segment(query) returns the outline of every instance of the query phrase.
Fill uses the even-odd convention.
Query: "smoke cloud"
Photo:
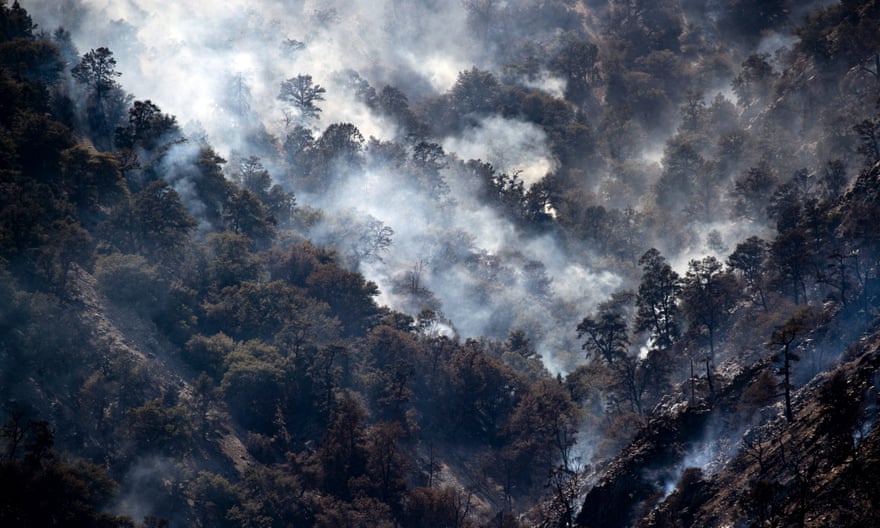
[[[149,98],[166,113],[178,116],[190,134],[203,135],[224,159],[265,153],[265,144],[254,143],[255,130],[281,144],[292,125],[278,96],[281,81],[305,73],[326,90],[319,120],[309,123],[316,137],[330,123],[350,122],[367,138],[390,140],[400,137],[401,130],[385,116],[372,111],[345,82],[352,70],[375,87],[397,86],[414,104],[450,91],[460,73],[473,67],[500,70],[485,47],[475,43],[466,8],[460,2],[286,2],[267,0],[257,4],[242,0],[171,4],[154,0],[32,1],[25,6],[45,28],[66,27],[81,53],[100,46],[110,47],[117,59],[121,86],[137,98]],[[309,195],[290,182],[280,181],[296,192],[299,204],[322,210],[321,220],[306,234],[317,243],[337,246],[370,279],[380,284],[381,301],[413,315],[426,308],[444,314],[462,337],[485,335],[503,340],[512,329],[525,329],[553,372],[569,370],[581,355],[573,330],[583,314],[621,285],[622,280],[610,272],[592,270],[589,263],[570,258],[554,236],[528,237],[475,194],[478,185],[457,160],[479,159],[492,164],[498,172],[518,175],[527,189],[557,167],[542,129],[525,121],[485,116],[456,136],[433,139],[449,154],[440,173],[450,191],[440,196],[427,192],[396,167],[379,163],[339,176],[329,193]],[[171,148],[165,161],[174,186],[195,216],[205,207],[194,196],[188,168],[198,156],[193,142]],[[363,258],[351,243],[341,242],[346,231],[366,226],[385,226],[393,232],[391,245]],[[544,73],[530,82],[558,95],[565,83]],[[261,160],[277,180],[282,177],[282,166],[270,155]]]

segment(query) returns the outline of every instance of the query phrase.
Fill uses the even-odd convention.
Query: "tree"
[[[812,257],[805,230],[800,228],[792,228],[778,235],[770,245],[770,261],[778,281],[786,284],[793,302],[797,304],[807,299],[806,277],[808,265]]]
[[[497,446],[503,443],[504,427],[514,409],[522,387],[520,378],[509,367],[486,355],[479,343],[469,339],[464,345],[457,346],[444,366],[444,371],[448,385],[439,392],[438,397],[441,410],[438,415],[450,434],[464,434],[481,440],[490,445]]]
[[[446,153],[440,144],[421,141],[413,147],[411,162],[414,167],[418,184],[434,198],[438,200],[445,198],[449,193],[449,187],[440,171],[447,167]]]
[[[189,425],[185,410],[182,406],[166,407],[158,400],[151,400],[140,406],[130,410],[128,414],[129,428],[131,435],[140,448],[149,452],[154,450],[170,453],[179,454],[186,450],[189,438]]]
[[[460,116],[465,116],[469,114],[487,114],[495,110],[500,94],[500,85],[492,72],[480,70],[475,67],[468,71],[460,72],[450,94],[453,106]]]
[[[14,74],[15,78],[20,81],[51,86],[56,84],[65,68],[65,64],[58,46],[49,39],[41,35],[40,38],[35,38],[31,35],[23,35],[9,42],[0,40],[0,62],[10,74]],[[17,31],[28,31],[25,27],[13,28],[7,26],[6,30]],[[0,33],[3,25],[2,15],[0,15]],[[13,26],[18,24],[11,22]]]
[[[130,528],[135,525],[130,518],[112,515],[105,513],[108,506],[117,499],[118,484],[111,479],[102,466],[92,464],[80,459],[65,460],[53,450],[54,434],[46,421],[31,419],[29,428],[26,432],[29,442],[23,459],[0,460],[0,523],[4,526],[97,526],[109,528]]]
[[[242,189],[231,196],[224,212],[224,218],[229,229],[232,233],[245,235],[258,243],[263,243],[269,240],[274,234],[275,219],[269,215],[260,199],[252,192],[246,189]]]
[[[332,422],[325,432],[321,445],[315,455],[319,471],[319,481],[322,489],[338,497],[345,499],[351,499],[354,492],[351,488],[354,478],[364,474],[368,460],[364,427],[365,413],[356,396],[350,393],[344,393],[337,398],[336,408]]]
[[[223,519],[228,522],[219,526],[229,526],[253,528],[284,526],[312,526],[314,521],[314,513],[309,511],[304,499],[305,490],[300,477],[288,470],[260,465],[246,468],[237,484],[234,496],[221,483],[219,491],[219,498],[228,508]],[[213,523],[204,526],[214,526]]]
[[[147,314],[153,313],[159,305],[161,297],[166,287],[159,278],[156,266],[151,266],[141,255],[113,254],[100,256],[95,264],[94,275],[100,289],[107,298],[117,303],[135,307]]]
[[[210,413],[222,404],[222,392],[219,387],[216,387],[213,379],[204,372],[201,373],[192,385],[192,399],[190,411],[194,424],[194,429],[196,433],[200,435],[203,440],[207,440],[210,427],[212,424]]]
[[[848,183],[846,162],[839,159],[828,161],[824,170],[820,183],[822,190],[822,197],[827,201],[832,201],[839,197],[845,189]]]
[[[424,135],[425,130],[423,130],[426,126],[419,122],[415,114],[410,108],[407,96],[400,90],[392,86],[386,86],[379,92],[375,103],[382,112],[395,119],[400,126],[404,128],[407,134],[417,136]]]
[[[588,90],[598,75],[598,46],[574,34],[566,34],[562,41],[561,47],[550,60],[549,67],[553,72],[561,75],[567,81],[565,94],[567,99],[576,103],[582,103],[589,94]]]
[[[364,137],[355,125],[348,123],[335,123],[328,126],[311,147],[301,151],[296,162],[306,161],[308,165],[308,173],[302,173],[304,186],[308,191],[317,192],[324,192],[350,172],[359,170],[363,163]],[[300,134],[300,141],[308,138]]]
[[[711,375],[711,363],[715,354],[715,345],[718,333],[727,321],[731,310],[738,299],[738,288],[732,275],[723,271],[721,263],[713,256],[708,256],[700,260],[690,260],[689,268],[683,281],[681,293],[682,309],[689,322],[688,334],[696,341],[700,341],[704,331],[709,347],[708,353],[704,357],[710,392],[714,392]]]
[[[242,72],[237,72],[229,79],[225,94],[225,105],[230,108],[234,116],[240,121],[244,121],[251,109],[251,104],[252,98],[251,89],[247,79]]]
[[[256,281],[259,277],[261,269],[256,257],[250,252],[254,242],[246,236],[229,232],[211,234],[208,239],[211,259],[208,266],[206,278],[216,290],[220,290],[227,286],[238,284],[247,281]]]
[[[228,518],[228,512],[238,503],[242,502],[242,497],[238,496],[237,491],[227,479],[219,475],[202,470],[188,483],[187,492],[194,502],[194,509],[197,514],[201,526],[217,526],[223,528],[231,528],[235,525],[234,521]]]
[[[79,64],[72,68],[71,74],[76,81],[89,87],[99,101],[112,89],[118,86],[114,78],[123,75],[116,70],[116,61],[111,50],[105,47],[99,47],[84,54]]]
[[[455,488],[447,485],[440,488],[426,487],[420,487],[410,490],[404,502],[404,510],[402,514],[403,525],[415,528],[465,528],[471,526],[467,521],[472,505],[472,493],[459,488]]]
[[[731,193],[735,200],[734,207],[734,215],[756,221],[764,219],[769,203],[769,199],[778,184],[770,169],[765,163],[758,166],[750,168],[744,173],[735,179]]]
[[[734,252],[730,254],[727,260],[727,265],[732,269],[740,272],[747,285],[748,289],[753,295],[757,295],[757,299],[765,311],[768,311],[766,299],[763,269],[769,254],[769,247],[766,241],[756,236],[753,236],[738,244]]]
[[[719,27],[733,38],[739,37],[757,40],[763,34],[786,20],[791,9],[791,0],[726,0],[721,3],[722,9],[718,23]]]
[[[121,148],[132,149],[138,146],[148,151],[156,149],[160,144],[161,140],[171,134],[180,134],[175,117],[162,113],[160,108],[149,100],[135,101],[129,111],[128,126],[116,128],[116,146]]]
[[[130,98],[124,94],[114,79],[122,74],[116,70],[116,62],[112,52],[108,48],[100,47],[84,54],[79,64],[72,69],[71,73],[75,80],[86,87],[88,91],[89,107],[88,118],[93,130],[101,141],[102,147],[109,149],[112,145],[113,135],[115,124],[121,120],[128,102]]]
[[[300,125],[296,125],[293,129],[288,132],[285,138],[283,149],[284,159],[288,167],[289,173],[289,177],[293,180],[295,176],[303,177],[309,174],[313,165],[315,154],[314,150],[315,146],[315,139],[311,130]]]
[[[576,524],[576,514],[580,506],[582,489],[585,483],[585,476],[581,471],[559,467],[551,470],[546,487],[550,489],[552,496],[543,506],[542,519],[540,526],[548,527],[552,526],[560,528],[574,528]]]
[[[318,156],[327,161],[331,160],[341,162],[344,167],[356,167],[360,165],[365,139],[356,126],[350,123],[334,123],[327,127],[318,139],[315,146]]]
[[[766,54],[751,54],[742,64],[742,69],[740,73],[732,82],[732,88],[737,97],[739,104],[746,108],[756,108],[769,97],[775,77],[773,69],[769,62],[770,57]]]
[[[312,76],[301,74],[294,77],[290,78],[282,82],[280,92],[278,98],[283,101],[292,104],[299,112],[305,122],[314,119],[318,119],[321,110],[315,103],[324,100],[324,94],[327,90],[318,84],[313,83]]]
[[[221,332],[209,337],[198,334],[192,336],[186,343],[181,355],[185,362],[196,371],[200,371],[207,376],[221,377],[223,373],[223,365],[226,358],[234,349],[235,343],[232,338]]]
[[[803,308],[788,320],[785,324],[774,331],[767,346],[771,349],[781,347],[778,353],[773,356],[774,361],[781,364],[777,371],[783,378],[782,385],[785,401],[785,412],[786,418],[789,422],[793,422],[793,415],[791,399],[791,370],[793,362],[799,361],[800,357],[793,350],[793,343],[809,330],[810,322],[815,316],[810,308]]]
[[[338,317],[345,331],[353,335],[361,335],[375,324],[374,320],[378,314],[379,310],[374,298],[379,292],[378,287],[375,283],[365,280],[363,276],[358,273],[347,271],[334,265],[329,264],[320,266],[306,278],[306,285],[310,294],[325,302],[330,306],[332,314]]]
[[[694,222],[709,223],[717,218],[717,212],[720,208],[721,183],[724,176],[719,169],[717,161],[708,161],[701,172],[695,175],[692,184],[691,194],[688,202],[683,211]]]
[[[183,245],[197,225],[194,219],[190,217],[180,200],[179,194],[164,180],[158,180],[151,183],[142,191],[133,197],[130,212],[134,226],[135,247],[158,259],[171,256]]]
[[[699,178],[705,173],[707,163],[700,153],[698,146],[692,142],[676,140],[666,146],[662,163],[663,172],[656,184],[656,196],[657,204],[664,209],[677,211],[682,209],[682,205],[690,201]]]
[[[6,7],[6,0],[0,3],[0,41],[5,41],[22,38],[26,39],[33,38],[33,33],[37,28],[28,12],[20,6],[18,0],[14,0],[12,7]]]
[[[609,366],[613,366],[614,362],[627,355],[629,340],[627,325],[621,313],[611,310],[602,310],[594,317],[585,317],[577,327],[578,338],[587,338],[581,347],[587,351],[589,357],[605,362]]]
[[[367,429],[365,439],[367,460],[366,469],[370,477],[372,486],[375,490],[376,497],[386,504],[398,504],[406,489],[406,480],[407,462],[403,455],[399,442],[406,435],[403,427],[398,422],[380,422]]]
[[[681,289],[680,278],[657,249],[651,248],[637,261],[643,268],[643,275],[636,299],[637,312],[635,316],[634,327],[637,332],[649,331],[654,347],[662,349],[670,347],[679,336],[680,326],[678,315],[677,297]]]
[[[570,470],[574,463],[571,452],[576,440],[577,428],[577,408],[563,384],[555,380],[546,378],[531,385],[517,405],[509,420],[508,433],[511,437],[509,441],[517,455],[518,459],[524,462],[524,469],[533,473],[530,477],[544,478],[559,462],[565,470]]]
[[[708,113],[703,94],[701,92],[691,90],[686,93],[684,101],[680,108],[680,113],[682,118],[682,122],[679,130],[690,133],[697,133],[703,125],[704,119]]]
[[[627,304],[632,304],[632,293],[628,293],[600,304],[598,314],[594,317],[586,317],[578,326],[578,337],[587,337],[583,347],[594,361],[603,363],[610,374],[609,380],[605,388],[614,403],[629,402],[631,411],[641,416],[644,411],[644,397],[647,391],[661,383],[666,374],[668,361],[666,353],[661,349],[652,350],[645,359],[629,353],[630,344],[627,326],[623,313]]]
[[[273,184],[271,176],[257,156],[250,156],[240,160],[236,178],[243,188],[255,194],[263,204],[269,216],[280,226],[284,226],[289,223],[296,201],[294,193],[284,191],[279,184]]]
[[[228,367],[222,379],[221,388],[231,414],[245,428],[258,433],[272,435],[276,430],[276,410],[282,405],[284,372],[280,356],[276,348],[258,340],[253,340],[237,344],[235,350],[224,360]]]
[[[406,426],[406,408],[414,394],[411,388],[415,360],[419,352],[411,334],[398,331],[386,326],[378,326],[370,332],[367,338],[365,352],[371,374],[371,391],[376,402],[375,406],[380,417],[387,421],[393,421]]]
[[[127,191],[124,180],[120,172],[120,165],[118,159],[110,153],[99,153],[93,148],[80,145],[65,150],[61,154],[61,169],[66,193],[70,200],[79,208],[81,212],[92,211],[102,205],[106,206],[115,204],[127,195]]]
[[[858,134],[859,138],[858,153],[863,155],[865,160],[865,167],[871,167],[880,160],[880,117],[877,118],[864,120],[853,127],[854,131]]]

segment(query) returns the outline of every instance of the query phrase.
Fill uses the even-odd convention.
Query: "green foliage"
[[[682,310],[689,322],[688,335],[700,341],[704,336],[709,348],[709,357],[714,357],[716,337],[729,321],[730,312],[739,298],[740,293],[733,277],[722,270],[722,264],[715,258],[710,256],[698,261],[693,259],[689,264],[688,272],[683,280],[681,295],[682,303]]]
[[[37,26],[24,8],[22,8],[17,0],[14,1],[11,7],[6,7],[7,1],[5,0],[0,4],[0,41],[4,41],[23,38],[24,39],[32,38]]]
[[[99,257],[95,265],[94,275],[102,292],[110,299],[118,303],[134,306],[149,313],[156,310],[167,288],[160,279],[156,266],[150,266],[144,258],[139,255],[123,254],[116,253]]]
[[[562,44],[559,49],[549,63],[550,69],[567,80],[566,91],[566,98],[577,103],[583,102],[588,93],[589,88],[598,77],[598,69],[597,64],[599,51],[597,46],[576,34],[570,34],[562,39]]]
[[[769,310],[766,299],[766,280],[763,274],[765,263],[768,256],[768,244],[760,238],[753,236],[738,244],[734,252],[730,254],[727,260],[727,265],[741,274],[753,298],[761,304],[765,311]]]
[[[20,38],[10,41],[0,42],[0,63],[9,67],[18,77],[48,85],[56,84],[64,68],[58,49],[53,43],[41,40],[32,40],[28,38]]]
[[[242,189],[231,196],[225,211],[225,220],[228,228],[232,233],[244,235],[255,241],[266,242],[274,235],[274,228],[275,220],[268,212],[256,194],[246,189]]]
[[[639,264],[643,266],[643,274],[636,301],[637,310],[634,326],[637,332],[649,331],[656,347],[661,349],[670,347],[679,336],[680,332],[679,311],[677,300],[681,290],[680,278],[657,249],[651,248],[639,260]]]
[[[115,143],[118,148],[125,149],[132,149],[136,147],[149,151],[156,149],[162,140],[168,141],[175,135],[180,133],[176,123],[176,118],[162,113],[159,107],[154,104],[149,100],[144,101],[135,101],[128,112],[128,125],[124,127],[116,127]]]
[[[253,281],[259,278],[261,270],[260,264],[251,250],[252,241],[247,236],[227,232],[211,234],[208,239],[211,259],[208,264],[207,277],[211,286],[217,290],[232,286],[245,281]]]
[[[335,266],[325,265],[318,268],[306,278],[306,284],[308,293],[321,301],[325,302],[330,306],[331,314],[338,318],[344,330],[351,335],[361,335],[367,329],[373,325],[379,311],[374,298],[379,292],[376,284],[365,280],[361,274],[344,270]]]
[[[202,525],[207,526],[234,527],[235,523],[230,518],[229,512],[243,501],[234,486],[225,477],[206,471],[200,471],[188,486],[188,493],[193,499],[197,515]]]
[[[122,75],[116,69],[116,61],[111,50],[105,47],[100,47],[90,51],[83,55],[79,64],[73,67],[71,74],[75,80],[87,86],[97,94],[99,99],[103,93],[108,91],[116,86],[116,82],[114,78]]]
[[[167,407],[159,400],[151,400],[140,406],[129,410],[128,421],[132,438],[138,445],[138,452],[150,452],[157,451],[172,454],[178,454],[187,451],[191,432],[185,409],[181,406]]]
[[[257,340],[237,344],[233,352],[225,358],[225,372],[222,379],[221,388],[232,417],[243,426],[256,432],[272,435],[276,432],[276,411],[282,403],[284,385],[282,381],[285,373],[277,349]]]
[[[26,426],[21,421],[21,415],[14,415],[3,426],[2,437],[7,446],[6,456],[0,462],[0,521],[5,525],[34,526],[51,526],[61,524],[68,526],[87,526],[128,527],[132,526],[130,519],[110,515],[102,512],[114,497],[118,486],[107,474],[103,467],[80,460],[67,461],[58,458],[53,450],[54,434],[46,422],[32,421]],[[7,448],[10,440],[26,443],[21,458]]]
[[[84,86],[88,95],[88,106],[87,111],[88,121],[100,145],[106,149],[112,145],[113,133],[118,122],[122,120],[129,98],[121,90],[115,79],[122,75],[116,68],[116,61],[111,50],[105,47],[100,47],[91,50],[83,55],[79,63],[71,69],[71,75],[75,81]]]
[[[69,200],[76,205],[83,212],[94,209],[100,206],[113,206],[119,201],[128,198],[128,192],[120,171],[120,165],[118,159],[110,154],[98,152],[92,148],[82,145],[77,145],[62,152],[61,167],[61,173],[64,178],[64,190]]]
[[[847,2],[810,13],[792,49],[770,58],[728,37],[751,39],[782,25],[788,2],[722,1],[720,20],[694,2],[539,2],[534,5],[468,1],[469,19],[486,39],[485,63],[505,63],[505,72],[465,69],[446,94],[412,96],[391,85],[377,91],[355,73],[346,81],[357,99],[400,127],[395,141],[366,140],[353,122],[332,123],[319,136],[290,117],[283,139],[254,131],[256,156],[235,154],[229,182],[220,157],[206,144],[180,142],[177,121],[147,99],[134,101],[120,89],[114,54],[101,46],[80,57],[63,29],[49,42],[18,3],[0,5],[0,393],[51,411],[65,448],[105,461],[116,477],[128,476],[143,453],[179,458],[188,479],[165,490],[185,521],[200,526],[473,526],[485,500],[504,505],[492,525],[514,525],[517,504],[526,504],[546,481],[571,505],[574,432],[582,421],[602,432],[596,443],[599,456],[613,456],[644,424],[665,391],[671,404],[687,389],[667,385],[679,352],[705,360],[708,382],[715,349],[734,364],[757,358],[756,343],[771,342],[787,379],[796,348],[811,346],[799,313],[770,336],[770,328],[791,316],[791,303],[824,304],[843,342],[876,315],[878,266],[876,140],[876,9],[872,2]],[[616,273],[639,291],[602,304],[576,328],[592,358],[558,381],[551,379],[533,345],[532,311],[572,314],[573,305],[551,305],[552,266],[522,257],[524,274],[515,276],[503,260],[514,253],[480,251],[466,232],[426,236],[439,243],[429,265],[439,270],[463,265],[476,276],[473,299],[491,299],[512,279],[528,287],[536,307],[503,306],[494,317],[517,322],[507,340],[441,337],[441,303],[420,283],[421,263],[405,276],[406,291],[431,309],[414,318],[377,305],[378,286],[352,270],[357,264],[397,260],[390,226],[371,216],[297,208],[291,188],[317,194],[365,171],[392,169],[436,203],[452,206],[452,189],[463,182],[519,232],[561,242],[567,258]],[[117,489],[103,470],[54,453],[48,422],[4,426],[0,524],[134,526],[133,520],[104,515]],[[491,116],[525,120],[543,130],[555,171],[531,187],[515,171],[499,172],[483,161],[459,162],[440,145],[442,138]],[[842,411],[816,424],[841,459],[856,454],[851,435],[863,412],[860,387],[837,378],[821,390],[822,405]],[[701,242],[704,222],[721,231],[727,220],[745,222],[768,239],[745,238],[722,264],[712,257],[694,260],[683,280],[651,243],[671,254]],[[702,474],[689,470],[654,516],[658,523],[689,523],[709,490]],[[326,91],[305,74],[284,81],[279,97],[314,124]],[[758,481],[745,491],[740,505],[761,524],[775,523],[778,481]],[[743,421],[776,396],[768,369],[743,394]],[[251,126],[248,88],[239,74],[234,124]],[[718,79],[732,77],[736,100],[703,101]],[[301,240],[320,221],[338,249],[319,248]],[[138,308],[102,313],[86,270],[92,270],[99,291],[115,304]],[[483,494],[436,484],[440,466]],[[869,166],[844,195],[854,155]],[[545,73],[565,80],[564,99],[534,87],[552,85]],[[658,164],[646,139],[670,135]],[[543,14],[525,34],[525,13]],[[245,471],[226,472],[229,456]],[[61,56],[74,66],[67,79]],[[314,15],[330,22],[331,10]]]
[[[195,370],[204,372],[215,377],[222,375],[227,356],[234,350],[235,344],[233,339],[222,332],[209,337],[197,334],[192,336],[187,342],[182,352],[183,359]]]
[[[494,75],[490,72],[480,70],[475,67],[470,70],[459,73],[457,80],[450,93],[451,103],[458,115],[465,117],[472,114],[479,115],[489,114],[496,108],[500,94],[500,86]]]
[[[296,108],[304,122],[314,119],[318,119],[321,110],[316,103],[325,99],[323,95],[327,90],[318,84],[313,83],[311,75],[304,75],[302,74],[286,80],[282,82],[280,92],[278,98],[283,101],[287,102]]]
[[[181,201],[180,196],[166,181],[160,180],[151,183],[144,189],[116,207],[101,229],[108,243],[123,253],[140,253],[153,262],[171,265],[179,261],[182,254],[181,250],[196,226],[196,222],[188,213]]]

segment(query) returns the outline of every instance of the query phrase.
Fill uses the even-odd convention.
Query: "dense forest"
[[[869,526],[880,517],[880,393],[880,2],[764,0],[485,0],[394,2],[232,1],[177,4],[152,0],[0,0],[0,526],[195,527],[768,527]]]

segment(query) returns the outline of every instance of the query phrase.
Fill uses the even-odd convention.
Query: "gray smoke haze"
[[[152,99],[165,113],[177,115],[191,139],[202,135],[227,160],[256,154],[277,181],[297,194],[298,204],[322,210],[320,218],[306,233],[315,243],[336,246],[354,266],[381,287],[380,301],[414,316],[426,307],[444,314],[462,337],[485,335],[503,340],[511,329],[525,329],[552,372],[569,371],[582,356],[573,331],[581,317],[626,282],[619,276],[591,264],[588,249],[570,255],[552,235],[526,237],[484,199],[479,182],[459,163],[473,158],[492,164],[498,173],[517,174],[527,188],[558,168],[543,130],[530,122],[496,116],[472,116],[458,135],[428,139],[442,146],[447,155],[438,174],[448,188],[446,195],[416,184],[410,170],[385,160],[372,160],[369,151],[363,170],[340,170],[330,191],[311,195],[292,181],[278,151],[294,124],[305,124],[316,138],[331,123],[351,122],[367,140],[400,141],[406,133],[396,121],[371,109],[350,83],[354,71],[377,91],[387,84],[400,89],[414,106],[451,91],[460,73],[474,67],[510,77],[494,60],[506,52],[486,44],[499,39],[482,39],[495,30],[490,12],[485,20],[468,11],[467,2],[329,2],[264,0],[259,2],[241,0],[171,3],[154,0],[33,0],[25,6],[45,30],[67,27],[81,53],[103,45],[115,52],[122,87],[139,99]],[[590,178],[596,185],[591,188],[609,207],[641,207],[641,199],[659,175],[666,138],[659,134],[631,147],[644,166],[625,168],[596,167]],[[690,226],[686,239],[671,247],[662,238],[648,243],[661,249],[681,274],[689,261],[712,253],[721,258],[741,240],[764,230],[761,226],[722,220]],[[303,119],[278,99],[281,82],[304,73],[326,89],[319,120]],[[187,168],[198,156],[194,142],[173,147],[165,161],[171,182],[196,218],[204,207],[195,199]],[[559,97],[566,82],[541,70],[516,82]],[[384,229],[392,230],[391,245],[373,252],[356,231]],[[760,42],[758,51],[771,53],[791,43],[790,37],[773,33]],[[712,81],[707,104],[717,92],[732,100],[729,77]],[[538,22],[532,27],[506,28],[534,42],[545,36]],[[527,9],[531,2],[506,3],[504,9]],[[620,170],[642,174],[627,182]],[[236,164],[232,161],[225,169],[232,175]],[[473,25],[483,20],[483,31]]]
[[[411,167],[379,158],[368,146],[363,169],[340,168],[327,192],[310,194],[295,182],[278,151],[295,124],[305,124],[316,138],[332,123],[352,123],[370,144],[396,140],[412,154],[400,122],[372,109],[352,85],[352,71],[377,91],[388,84],[401,90],[413,108],[451,92],[460,73],[476,68],[557,97],[565,91],[565,81],[542,70],[525,74],[506,71],[503,57],[518,53],[503,46],[512,35],[532,43],[558,40],[563,23],[522,18],[541,3],[524,1],[495,4],[474,2],[317,1],[245,0],[178,2],[151,0],[33,0],[24,4],[44,30],[65,26],[81,53],[100,46],[110,47],[118,62],[121,86],[139,99],[152,99],[164,112],[177,116],[191,139],[202,135],[228,161],[256,154],[279,184],[296,193],[298,204],[321,210],[320,218],[303,233],[317,243],[334,246],[358,269],[381,287],[380,301],[414,316],[426,308],[442,313],[463,337],[486,335],[503,340],[512,329],[525,329],[552,372],[568,371],[583,359],[574,329],[580,319],[615,290],[634,285],[591,262],[590,247],[566,251],[553,234],[526,236],[486,200],[477,178],[462,163],[475,158],[491,164],[498,173],[516,174],[527,189],[558,168],[543,130],[530,122],[497,116],[471,115],[457,135],[429,138],[447,153],[438,172],[446,192],[419,185]],[[639,134],[628,166],[596,166],[585,177],[584,186],[608,207],[639,209],[661,171],[667,133]],[[681,274],[690,260],[713,254],[722,260],[739,241],[753,234],[767,236],[766,226],[720,218],[687,226],[680,240],[669,243],[662,232],[640,242],[660,249]],[[326,89],[319,119],[305,119],[277,99],[282,80],[305,74]],[[168,151],[169,180],[195,216],[205,207],[196,200],[187,173],[197,154],[194,140]],[[734,101],[728,75],[705,82],[707,105],[719,94]],[[792,44],[791,36],[770,32],[754,50],[771,54]],[[367,233],[390,235],[390,245],[372,247]],[[227,174],[234,174],[236,162],[228,163]],[[519,16],[500,17],[502,10]],[[605,9],[588,2],[589,9]]]
[[[389,84],[400,88],[413,103],[445,93],[454,86],[459,73],[474,67],[501,72],[490,60],[491,51],[475,41],[466,8],[461,2],[254,2],[242,0],[180,3],[151,0],[85,0],[81,2],[34,0],[25,6],[45,30],[61,26],[71,31],[80,53],[103,45],[114,51],[122,87],[139,99],[150,99],[166,113],[177,116],[190,136],[201,135],[226,159],[262,153],[265,147],[251,142],[254,130],[262,130],[280,144],[292,125],[278,96],[281,81],[305,73],[326,89],[319,121],[308,123],[316,138],[331,123],[350,122],[366,137],[386,141],[401,137],[399,126],[362,103],[341,73],[354,71],[376,88]],[[527,188],[557,168],[543,131],[532,123],[496,117],[478,118],[457,137],[433,138],[448,153],[446,167],[440,171],[450,191],[439,197],[409,182],[405,174],[390,165],[372,164],[337,181],[328,194],[310,195],[293,186],[299,204],[321,209],[323,218],[306,234],[317,243],[337,246],[383,292],[379,301],[414,315],[426,307],[444,314],[462,337],[483,335],[503,339],[513,328],[525,329],[552,372],[568,371],[582,355],[573,331],[580,317],[621,285],[621,279],[608,271],[596,271],[581,259],[571,259],[551,235],[525,239],[509,221],[479,199],[473,176],[462,170],[459,160],[479,159],[492,164],[499,173],[518,174]],[[173,147],[165,161],[174,186],[195,216],[204,207],[195,200],[186,172],[198,153],[192,143]],[[355,242],[343,241],[354,226],[380,225],[393,229],[391,246],[364,259]],[[559,96],[565,82],[544,72],[523,83]],[[276,179],[284,172],[268,155],[262,161]],[[418,286],[412,287],[413,272],[418,275]]]

